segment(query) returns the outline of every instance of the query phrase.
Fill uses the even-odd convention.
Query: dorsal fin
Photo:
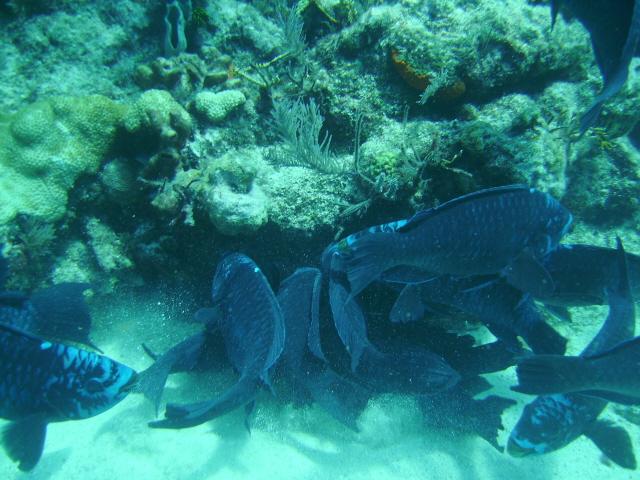
[[[501,186],[481,190],[457,197],[442,204],[436,207],[418,212],[414,215],[403,225],[395,231],[402,233],[410,231],[428,219],[433,218],[435,215],[440,214],[460,205],[471,201],[475,201],[481,198],[490,197],[496,195],[502,195],[506,193],[529,191],[530,187],[520,184]]]
[[[28,338],[33,340],[42,342],[43,340],[35,335],[21,329],[5,323],[0,323],[0,331],[14,335]]]

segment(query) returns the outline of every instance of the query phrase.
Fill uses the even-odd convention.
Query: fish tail
[[[141,393],[149,400],[153,403],[157,416],[165,384],[173,366],[173,359],[166,357],[155,357],[158,359],[148,368],[138,374],[138,381],[133,392]],[[147,350],[145,345],[145,351]]]
[[[505,429],[502,420],[502,414],[507,408],[517,403],[515,400],[493,395],[480,400],[475,400],[476,411],[481,421],[478,422],[479,430],[477,434],[484,439],[500,452],[504,449],[498,443],[499,432]]]
[[[165,418],[159,421],[150,422],[149,426],[153,428],[166,428],[175,429],[186,428],[196,426],[232,411],[253,401],[257,393],[258,382],[255,378],[243,377],[232,387],[216,399],[188,404],[167,404],[165,414]]]
[[[556,355],[535,355],[519,362],[516,369],[519,385],[510,388],[515,391],[523,393],[541,395],[573,392],[589,389],[589,369],[585,368],[587,362],[584,358]]]
[[[347,252],[343,254],[346,260],[345,267],[350,286],[350,293],[352,297],[356,296],[370,284],[381,276],[383,272],[389,268],[389,256],[391,243],[394,233],[386,233],[373,234],[357,239],[351,244],[347,246]]]
[[[522,333],[522,336],[534,353],[539,354],[552,354],[563,355],[566,350],[567,340],[551,326],[542,320],[529,325],[528,331]]]

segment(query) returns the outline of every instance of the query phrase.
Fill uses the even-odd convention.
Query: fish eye
[[[98,380],[94,378],[88,380],[86,386],[86,390],[91,393],[97,393],[102,391],[103,387],[102,383]]]

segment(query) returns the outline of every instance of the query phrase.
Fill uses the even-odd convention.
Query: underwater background
[[[8,289],[31,292],[64,282],[90,283],[91,339],[110,357],[141,371],[153,363],[141,345],[160,353],[200,329],[190,320],[199,307],[210,305],[211,278],[223,254],[240,251],[253,259],[274,287],[300,266],[319,266],[321,254],[330,243],[369,226],[393,221],[481,188],[523,183],[552,195],[573,213],[575,226],[562,241],[613,247],[619,234],[627,252],[640,254],[640,126],[638,60],[632,60],[624,87],[606,103],[596,125],[580,135],[576,125],[603,86],[586,28],[569,15],[559,15],[552,29],[550,2],[542,0],[267,1],[201,0],[162,1],[0,0],[0,241],[9,264]],[[154,406],[140,395],[131,395],[109,411],[88,420],[50,424],[42,459],[30,478],[321,479],[629,478],[638,474],[613,464],[584,435],[557,452],[519,459],[502,453],[478,436],[428,422],[415,396],[392,393],[374,395],[357,419],[357,430],[347,428],[317,405],[296,405],[261,389],[248,433],[242,409],[188,430],[155,430],[146,425],[156,417]],[[174,402],[204,400],[220,394],[237,376],[223,360],[219,370],[170,376],[163,400]],[[607,305],[572,308],[571,324],[549,315],[547,321],[568,340],[567,353],[578,354],[597,332],[607,314]],[[509,390],[516,377],[511,368],[485,376],[494,387],[479,396],[500,395],[518,401],[503,412],[498,444],[504,446],[529,397]],[[371,329],[385,335],[394,292],[376,288],[363,297]],[[640,452],[640,407],[610,404],[601,416],[629,431],[636,453]],[[493,339],[488,330],[467,318],[437,318],[438,325],[485,343]],[[349,361],[326,314],[320,331],[338,371],[348,371]],[[24,478],[10,458],[0,453],[0,478]]]

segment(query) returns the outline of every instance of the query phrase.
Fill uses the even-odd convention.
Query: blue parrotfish
[[[517,337],[522,337],[535,353],[564,353],[567,341],[552,327],[546,323],[530,295],[517,290],[502,279],[487,282],[482,287],[474,288],[479,282],[476,277],[462,278],[455,278],[448,276],[441,276],[432,280],[418,284],[409,284],[402,290],[391,311],[390,315],[392,322],[407,322],[421,319],[430,305],[437,304],[450,306],[479,320],[498,338],[514,351],[521,350]]]
[[[635,469],[636,461],[628,433],[622,427],[597,419],[607,404],[607,400],[578,393],[569,393],[540,396],[526,406],[518,422],[512,431],[507,446],[507,451],[514,456],[522,456],[548,453],[564,447],[583,434],[591,439],[600,450],[613,461],[624,468]],[[627,263],[622,243],[618,238],[617,275],[606,288],[609,305],[609,314],[601,329],[580,355],[587,357],[597,355],[634,336],[635,326],[634,304],[630,289]]]
[[[285,346],[277,366],[278,375],[287,380],[288,388],[286,392],[279,392],[279,396],[289,396],[297,405],[313,401],[340,422],[353,430],[357,430],[357,418],[364,409],[372,393],[358,384],[334,371],[327,363],[320,344],[319,329],[320,292],[322,280],[320,270],[313,268],[299,268],[281,283],[277,296],[283,315],[286,327]]]
[[[587,395],[599,397],[614,402],[626,404],[640,404],[640,336],[633,339],[623,342],[610,349],[594,355],[586,356],[536,355],[522,360],[518,363],[517,372],[519,384],[511,389],[519,392],[538,395],[577,392]]]
[[[0,417],[11,421],[1,434],[2,445],[11,459],[17,462],[20,469],[26,471],[35,467],[43,452],[48,423],[83,419],[95,416],[109,409],[126,397],[136,383],[136,371],[107,357],[72,346],[47,341],[9,325],[0,323]]]
[[[83,293],[91,287],[88,283],[61,283],[29,294],[17,291],[4,290],[5,280],[9,273],[8,261],[2,254],[3,245],[0,243],[0,322],[45,338],[54,339],[65,342],[69,341],[89,346],[100,351],[89,338],[91,327],[91,316]]]
[[[581,22],[590,35],[595,59],[603,79],[603,87],[590,108],[583,116],[580,122],[580,131],[583,132],[595,124],[605,102],[618,92],[624,84],[628,76],[629,65],[633,57],[640,55],[640,2],[636,0],[551,0],[552,24],[555,23],[559,10],[564,7]]]
[[[617,253],[616,249],[606,247],[582,244],[561,244],[543,260],[543,265],[552,277],[555,287],[554,292],[550,296],[536,298],[548,306],[565,307],[592,305],[603,305],[607,303],[606,286],[618,276],[616,263]],[[640,256],[627,252],[626,256],[630,285],[633,298],[637,301],[640,297]]]
[[[355,296],[373,281],[395,272],[397,281],[402,281],[402,272],[408,271],[412,273],[406,283],[416,283],[414,271],[423,272],[421,282],[440,275],[463,277],[475,275],[500,275],[518,289],[539,296],[551,295],[554,288],[551,278],[540,261],[555,248],[572,223],[572,214],[550,195],[522,185],[511,185],[478,191],[451,200],[437,207],[419,212],[410,218],[376,226],[351,235],[339,242],[335,250],[341,258],[340,267],[347,275],[350,296]]]
[[[206,325],[206,329],[219,330],[222,335],[229,360],[240,376],[236,384],[222,394],[219,398],[190,404],[167,403],[164,419],[148,424],[154,428],[183,428],[195,426],[244,406],[248,409],[252,407],[260,385],[271,387],[269,372],[281,355],[285,342],[285,328],[281,310],[273,292],[260,268],[247,256],[235,252],[224,257],[219,264],[213,279],[212,298],[214,307],[203,312],[198,316]]]

